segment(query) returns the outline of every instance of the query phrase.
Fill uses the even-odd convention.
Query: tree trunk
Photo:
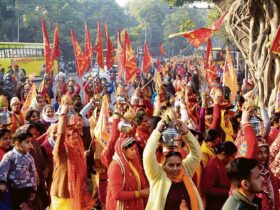
[[[248,64],[250,73],[254,80],[255,84],[258,89],[258,95],[267,107],[270,114],[273,112],[276,99],[277,88],[280,81],[280,60],[279,56],[270,54],[269,50],[280,22],[280,0],[235,0],[230,6],[226,24],[226,28],[244,57],[247,64]]]

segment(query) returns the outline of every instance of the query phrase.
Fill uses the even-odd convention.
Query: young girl
[[[41,120],[42,122],[46,127],[47,129],[52,123],[56,123],[58,120],[58,119],[55,115],[55,111],[52,105],[48,104],[49,105],[45,105],[42,112],[42,117],[43,119]]]
[[[0,132],[0,161],[1,161],[4,155],[11,147],[11,131],[7,129],[1,129]]]

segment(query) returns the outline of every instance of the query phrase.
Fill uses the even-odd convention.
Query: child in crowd
[[[31,207],[31,203],[35,198],[36,187],[35,174],[35,165],[33,157],[29,153],[32,148],[32,134],[26,131],[17,131],[13,139],[14,149],[6,153],[3,158],[0,164],[0,192],[6,192],[8,187],[11,194],[13,210],[29,209],[27,207]]]

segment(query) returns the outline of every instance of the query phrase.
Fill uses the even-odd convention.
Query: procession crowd
[[[229,210],[279,210],[280,162],[280,136],[279,131],[280,113],[268,110],[258,93],[254,81],[241,70],[237,70],[237,95],[233,97],[233,90],[223,82],[224,69],[218,66],[212,77],[207,79],[200,64],[191,62],[187,58],[164,63],[156,63],[147,74],[137,73],[132,81],[125,83],[119,74],[119,82],[112,82],[96,73],[90,73],[83,77],[83,81],[76,81],[61,70],[57,75],[44,75],[42,82],[38,88],[19,66],[9,68],[6,73],[1,69],[0,87],[1,91],[0,103],[0,210],[31,210],[78,210],[102,209],[111,210]]]

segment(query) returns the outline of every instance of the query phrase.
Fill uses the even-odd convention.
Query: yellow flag
[[[32,99],[36,97],[37,95],[36,89],[36,85],[37,84],[33,83],[31,88],[28,93],[27,97],[22,107],[21,111],[23,115],[24,116],[25,116],[30,107]]]
[[[157,72],[154,77],[154,81],[156,86],[157,91],[159,87],[160,88],[162,84],[161,74],[158,72]]]
[[[231,97],[230,99],[232,103],[235,99],[237,94],[237,78],[235,69],[233,65],[232,59],[231,58],[230,53],[228,48],[226,48],[225,68],[224,70],[223,83],[230,88],[231,92]]]
[[[109,106],[108,97],[105,95],[103,98],[102,104],[99,117],[96,125],[94,130],[94,134],[96,138],[96,140],[100,142],[103,147],[106,147],[107,145],[110,134],[110,130],[109,117],[110,117],[109,112]]]

